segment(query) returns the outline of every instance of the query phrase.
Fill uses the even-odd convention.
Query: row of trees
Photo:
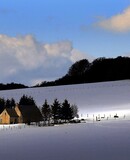
[[[116,58],[109,58],[101,57],[94,60],[90,63],[87,59],[83,59],[74,63],[68,70],[68,72],[62,77],[54,81],[48,81],[50,82],[45,81],[40,84],[36,84],[38,85],[32,87],[36,87],[50,86],[63,85],[71,84],[88,83],[95,82],[112,81],[117,80],[130,79],[130,57],[122,57],[120,56]],[[28,88],[29,87],[22,84],[12,83],[8,84],[4,84],[0,83],[0,90],[24,88]]]
[[[117,80],[130,79],[130,57],[122,57],[120,56],[116,58],[109,58],[101,57],[94,60],[90,63],[87,59],[83,59],[74,63],[68,70],[68,72],[62,77],[54,81],[48,81],[50,82],[45,81],[40,84],[38,84],[35,86],[33,87],[53,86],[60,85],[74,84],[85,83],[97,82],[110,81]],[[0,90],[5,90],[23,88],[27,88],[29,87],[22,84],[16,83],[4,84],[0,83]]]
[[[95,82],[112,81],[117,80],[130,79],[130,57],[122,57],[120,56],[116,58],[107,58],[103,57],[95,59],[94,61],[90,63],[87,59],[85,59],[75,62],[69,69],[66,75],[54,81],[48,82],[42,82],[42,83],[37,85],[36,87],[45,86],[65,85],[70,84],[89,83]]]
[[[73,105],[70,104],[66,98],[61,104],[57,99],[55,99],[52,105],[49,105],[47,100],[46,99],[40,110],[43,117],[44,122],[48,121],[48,125],[52,120],[55,123],[64,122],[68,121],[76,117],[78,118],[78,108],[75,104]],[[4,98],[0,98],[0,113],[6,108],[11,108],[15,107],[16,103],[14,99],[9,99],[5,100]],[[31,105],[35,105],[36,106],[35,100],[31,96],[23,95],[20,99],[18,104],[21,105],[30,105],[31,108]]]
[[[4,100],[6,99],[2,98],[0,98],[0,113],[6,108],[11,108],[15,107],[16,103],[14,99],[13,98],[9,99]],[[34,97],[23,95],[20,99],[18,104],[21,105],[35,105],[36,107],[36,104],[33,98]]]
[[[13,98],[5,100],[4,98],[0,98],[0,113],[6,108],[11,108],[15,106],[15,100]]]
[[[79,118],[78,117],[78,107],[74,104],[75,105],[70,105],[70,104],[66,98],[63,102],[64,103],[60,103],[57,99],[55,99],[52,105],[49,105],[46,99],[44,103],[42,106],[41,112],[42,112],[43,117],[44,121],[48,121],[49,124],[51,119],[52,121],[53,119],[54,123],[60,123],[61,121],[64,122],[68,121],[74,118],[75,117]]]
[[[23,84],[17,83],[15,83],[11,82],[13,83],[8,83],[6,84],[0,83],[0,90],[7,90],[16,89],[27,88],[29,87]]]

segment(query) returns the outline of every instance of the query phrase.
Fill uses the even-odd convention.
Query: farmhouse
[[[18,123],[18,116],[15,110],[16,109],[11,108],[13,109],[9,108],[8,108],[4,109],[4,110],[0,115],[0,123],[3,124],[11,124]]]
[[[3,124],[7,124],[22,123],[26,123],[30,124],[32,122],[38,122],[42,120],[42,116],[39,110],[36,106],[24,105],[18,105],[18,104],[14,107],[16,108],[5,108],[3,112],[0,115],[0,123]]]

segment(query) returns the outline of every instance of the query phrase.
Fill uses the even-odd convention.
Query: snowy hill
[[[108,82],[94,83],[86,84],[70,85],[62,86],[48,87],[34,88],[20,89],[14,90],[0,91],[0,97],[7,99],[8,98],[13,98],[18,102],[20,98],[23,94],[30,96],[32,96],[36,102],[37,105],[41,107],[44,102],[46,98],[51,105],[56,97],[62,103],[64,99],[68,99],[71,104],[75,104],[77,105],[79,109],[79,113],[80,117],[87,118],[100,114],[104,115],[105,114],[120,114],[123,116],[130,113],[130,80],[124,80],[122,81],[116,81]]]

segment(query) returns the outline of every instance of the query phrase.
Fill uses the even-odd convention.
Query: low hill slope
[[[30,96],[32,96],[36,102],[37,106],[42,106],[46,98],[48,101],[51,105],[56,97],[61,103],[65,99],[67,99],[71,104],[75,104],[77,105],[79,109],[79,113],[80,117],[87,117],[89,113],[90,115],[94,114],[110,112],[114,111],[114,115],[115,114],[120,111],[124,115],[123,110],[127,110],[126,111],[127,114],[129,109],[130,111],[130,80],[124,80],[120,81],[105,82],[97,83],[82,84],[74,85],[69,85],[61,86],[49,87],[31,88],[14,90],[2,91],[0,91],[0,97],[5,98],[5,99],[9,98],[9,99],[13,97],[16,101],[17,102],[19,102],[19,100],[23,94]]]

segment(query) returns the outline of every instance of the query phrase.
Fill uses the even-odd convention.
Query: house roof
[[[11,116],[9,117],[18,117],[18,116],[14,108],[6,108],[7,113]]]
[[[24,118],[28,119],[30,121],[40,121],[42,119],[42,115],[41,115],[40,111],[37,106],[33,105],[19,105],[18,107],[21,112],[21,113],[23,117]]]

